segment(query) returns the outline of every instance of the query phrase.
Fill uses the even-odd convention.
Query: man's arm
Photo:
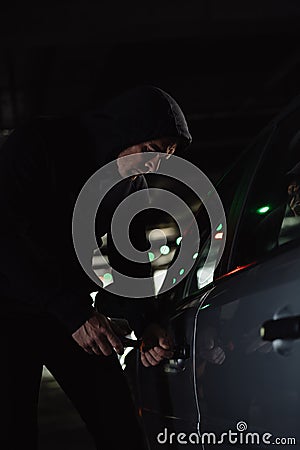
[[[164,358],[170,358],[173,354],[172,348],[173,346],[171,338],[160,324],[158,304],[155,295],[153,282],[153,296],[146,298],[131,298],[118,296],[101,290],[98,294],[99,300],[99,306],[101,311],[101,296],[104,301],[106,306],[109,310],[109,302],[110,298],[114,308],[115,316],[126,318],[134,330],[136,335],[141,338],[145,344],[141,350],[141,362],[146,367],[158,365]],[[114,244],[112,236],[108,232],[108,253],[109,261],[113,269],[112,271],[115,282],[119,281],[114,269],[123,274],[129,277],[146,278],[153,277],[151,263],[141,263],[130,261],[119,254]],[[135,216],[131,224],[129,237],[130,241],[135,248],[141,251],[147,251],[149,244],[146,238],[146,222],[147,214],[141,214]],[[144,177],[140,177],[140,188],[147,188],[147,184],[143,184]]]
[[[119,318],[124,317],[127,319],[138,337],[139,337],[147,325],[156,317],[157,311],[157,304],[155,300],[155,294],[152,267],[150,261],[147,263],[136,262],[126,258],[119,253],[114,243],[114,240],[110,230],[107,232],[107,251],[109,263],[112,269],[113,282],[120,295],[112,293],[109,288],[100,290],[97,296],[97,301],[100,312],[102,304],[106,312],[111,308],[115,318],[117,313]],[[134,248],[145,253],[150,245],[146,237],[147,213],[144,212],[135,216],[130,225],[128,238]],[[127,282],[130,286],[130,292],[135,283],[134,278],[146,278],[151,280],[153,292],[151,297],[134,298],[129,296],[126,292],[126,282],[119,279],[118,273],[128,277]],[[134,190],[146,189],[147,185],[144,177],[138,177],[139,180],[134,181]],[[124,223],[119,225],[124,227]]]

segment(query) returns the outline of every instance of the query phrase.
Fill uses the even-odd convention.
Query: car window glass
[[[212,277],[206,279],[204,283],[200,280],[202,279],[201,274],[206,260],[209,252],[210,242],[211,236],[209,236],[206,241],[202,249],[198,258],[194,269],[189,280],[188,287],[185,292],[185,296],[189,296],[194,294],[198,292],[201,288],[208,284],[212,281]],[[210,267],[207,269],[209,270],[212,268]]]
[[[254,178],[245,206],[237,236],[232,263],[233,267],[244,265],[261,259],[267,256],[272,252],[283,249],[289,243],[296,243],[300,238],[300,111],[292,113],[280,124],[265,154],[258,171]]]
[[[235,199],[237,191],[241,192],[241,186],[246,189],[248,185],[248,180],[252,177],[258,162],[258,157],[269,140],[273,131],[273,127],[267,126],[246,149],[244,149],[234,162],[230,164],[222,177],[215,185],[217,192],[220,197],[225,211],[227,223],[231,220],[230,215],[233,211],[233,219],[236,220],[237,212],[241,209],[242,205]],[[164,294],[159,294],[158,300],[162,302],[178,302],[185,298],[198,292],[212,281],[212,277],[206,279],[200,283],[200,275],[207,258],[211,241],[211,230],[209,218],[203,205],[200,205],[199,210],[195,213],[201,238],[199,249],[195,248],[191,257],[196,261],[189,274],[185,277],[169,291]],[[168,268],[166,276],[162,286],[172,283],[178,279],[178,274],[174,273],[171,263]],[[217,274],[216,270],[216,264],[212,261],[213,270],[212,273],[213,277]],[[172,262],[175,261],[180,249],[179,245],[174,255]],[[222,272],[220,263],[218,268],[219,276]],[[230,245],[230,239],[227,238],[226,245]],[[238,198],[243,200],[243,194]]]
[[[232,165],[227,172],[216,186],[217,191],[222,201],[225,212],[228,226],[231,220],[236,220],[235,216],[237,211],[243,206],[239,202],[244,197],[240,195],[234,205],[233,202],[237,191],[242,191],[241,187],[246,188],[249,180],[251,178],[257,164],[258,157],[267,143],[272,132],[272,128],[266,127],[257,137],[253,143],[243,151],[239,157]],[[202,245],[194,267],[189,276],[184,292],[184,297],[192,295],[198,292],[207,285],[212,282],[215,274],[216,265],[212,260],[211,266],[204,268],[209,271],[211,276],[202,281],[204,276],[200,277],[208,255],[211,239],[211,234],[210,223],[207,215],[202,211],[199,215],[200,223],[198,219],[199,227],[201,229]],[[216,238],[216,232],[221,230],[214,230],[213,237]],[[233,218],[229,216],[233,210]],[[229,241],[226,245],[230,244]]]

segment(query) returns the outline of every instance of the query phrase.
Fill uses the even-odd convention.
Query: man
[[[2,410],[5,414],[1,421],[0,447],[6,450],[24,448],[37,449],[37,410],[38,394],[43,364],[47,367],[76,407],[95,441],[97,449],[143,448],[143,439],[138,427],[128,388],[116,354],[123,352],[123,346],[109,319],[93,306],[90,293],[99,288],[85,273],[77,259],[72,240],[72,215],[76,200],[84,184],[95,171],[109,162],[118,160],[116,167],[122,181],[101,204],[97,218],[97,237],[108,235],[110,264],[127,275],[143,276],[150,271],[145,264],[130,263],[116,252],[110,234],[110,222],[116,206],[131,193],[147,187],[143,172],[156,172],[161,159],[153,150],[171,154],[177,147],[183,149],[192,141],[183,113],[173,98],[159,88],[143,86],[124,93],[100,109],[74,117],[36,119],[14,131],[1,148],[0,163],[0,203],[2,210],[0,229],[1,252],[0,267],[1,325],[0,329],[2,366],[0,372]],[[144,366],[154,366],[172,354],[168,338],[161,327],[152,323],[143,331],[149,321],[145,315],[140,319],[134,317],[137,333],[153,344],[140,356]],[[149,157],[143,167],[131,167],[121,158],[124,154],[145,154]]]

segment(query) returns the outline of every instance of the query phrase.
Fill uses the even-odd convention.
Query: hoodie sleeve
[[[120,318],[126,318],[138,337],[140,336],[147,324],[157,319],[157,304],[155,297],[154,282],[153,285],[153,296],[144,298],[130,298],[124,292],[124,297],[113,293],[106,289],[100,290],[97,295],[96,299],[97,307],[105,314],[111,317]],[[112,275],[115,283],[118,283],[118,272],[129,277],[129,284],[131,277],[142,278],[148,278],[153,276],[151,263],[140,263],[129,260],[122,256],[115,247],[113,237],[109,231],[107,234],[107,251],[109,262],[112,268]],[[130,241],[135,248],[141,251],[145,251],[149,248],[149,243],[146,236],[147,222],[147,213],[137,214],[133,219],[129,231],[129,237]],[[147,189],[148,186],[144,177],[138,177],[132,187],[132,191]]]
[[[0,246],[1,250],[0,263],[0,291],[3,302],[2,311],[9,310],[34,311],[40,313],[50,313],[59,319],[68,329],[72,333],[82,325],[91,315],[94,310],[92,306],[92,300],[87,292],[83,298],[83,293],[76,293],[76,288],[72,286],[72,292],[65,285],[61,274],[59,257],[55,249],[51,250],[47,244],[47,235],[40,239],[32,230],[43,230],[43,212],[46,208],[45,204],[49,199],[47,195],[47,186],[49,182],[48,163],[43,140],[33,123],[14,131],[8,138],[0,150],[0,202],[2,213],[0,224]]]

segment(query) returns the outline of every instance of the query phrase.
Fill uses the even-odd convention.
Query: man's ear
[[[168,146],[166,151],[167,155],[166,159],[169,159],[174,152],[175,152],[177,145],[175,142],[174,144],[172,144]]]

